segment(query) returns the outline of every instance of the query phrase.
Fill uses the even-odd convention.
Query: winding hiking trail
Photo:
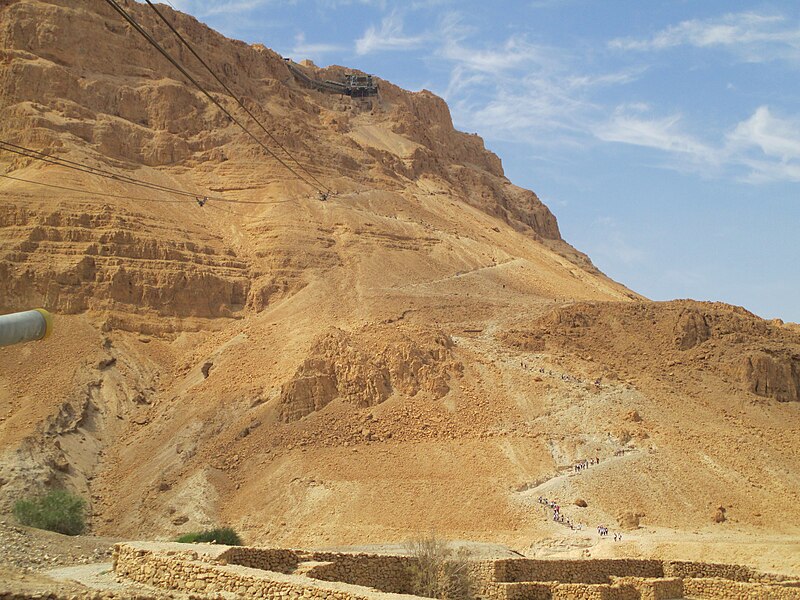
[[[593,476],[614,464],[628,462],[637,458],[642,451],[635,449],[626,449],[625,455],[614,456],[602,459],[596,464],[592,465],[585,469],[577,471],[572,467],[563,468],[556,474],[533,486],[520,491],[520,495],[528,499],[540,496],[545,496],[560,483],[565,483],[572,479],[584,477]]]
[[[542,440],[544,448],[548,450],[555,470],[542,475],[542,469],[507,441],[507,455],[528,482],[512,486],[508,495],[509,503],[519,511],[522,519],[534,522],[542,532],[525,551],[526,555],[572,557],[600,554],[615,555],[631,545],[646,543],[650,533],[617,527],[619,515],[599,508],[604,504],[592,491],[604,487],[606,479],[618,483],[626,474],[657,459],[655,449],[639,439],[619,437],[608,430],[594,411],[598,404],[610,402],[620,406],[619,410],[632,411],[644,403],[642,394],[628,382],[594,376],[591,362],[561,363],[558,358],[545,352],[519,351],[506,345],[499,337],[502,329],[496,321],[489,321],[479,330],[466,332],[474,335],[453,336],[454,342],[460,350],[474,355],[483,379],[494,381],[508,398],[513,399],[524,425],[517,427]],[[539,503],[539,496],[557,502],[561,507],[561,514],[573,523],[574,528],[553,520],[553,509]],[[600,458],[598,463],[576,471],[575,465],[588,458]],[[608,536],[600,537],[595,528],[601,523],[610,527]],[[614,532],[620,532],[625,542],[614,541]],[[588,504],[585,508],[574,504],[579,497]]]

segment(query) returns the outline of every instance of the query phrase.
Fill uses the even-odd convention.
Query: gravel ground
[[[18,595],[51,600],[198,600],[209,598],[216,600],[227,600],[229,595],[221,594],[205,596],[174,591],[167,591],[135,582],[118,582],[112,570],[111,558],[114,544],[123,540],[88,536],[66,536],[51,532],[15,525],[0,519],[0,598]]]
[[[50,532],[12,525],[6,521],[0,521],[0,565],[17,569],[27,572],[40,572],[63,566],[83,565],[97,563],[110,562],[113,544],[120,540],[82,536],[66,536]]]

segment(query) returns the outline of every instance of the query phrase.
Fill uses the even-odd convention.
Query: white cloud
[[[343,46],[335,44],[317,43],[307,43],[305,33],[301,32],[295,36],[295,44],[288,56],[290,56],[296,60],[301,60],[307,58],[318,59],[324,55],[335,52],[340,52],[346,50]]]
[[[441,93],[450,105],[457,126],[473,131],[479,131],[489,139],[528,142],[536,140],[537,145],[574,145],[589,135],[589,125],[600,112],[600,107],[593,103],[592,98],[598,89],[626,84],[639,76],[641,69],[610,72],[586,72],[573,66],[574,58],[562,49],[536,43],[521,35],[512,35],[501,41],[476,43],[484,36],[481,30],[465,25],[462,16],[455,11],[443,16],[438,28],[440,44],[430,55],[435,59],[451,65],[448,85]]]
[[[721,47],[740,55],[748,61],[759,62],[781,58],[795,60],[800,59],[800,26],[795,23],[788,23],[785,17],[777,15],[763,15],[752,12],[726,14],[716,19],[696,20],[688,20],[667,28],[648,38],[617,38],[608,43],[611,48],[626,50],[645,51],[663,50],[680,46],[690,46],[700,48]]]
[[[451,64],[449,81],[443,95],[451,107],[457,127],[480,132],[490,140],[501,140],[532,144],[538,148],[563,146],[582,147],[602,142],[622,144],[651,150],[641,158],[658,167],[710,177],[726,177],[754,183],[773,181],[800,181],[800,119],[775,117],[766,106],[756,109],[752,116],[714,135],[708,133],[707,126],[677,111],[659,113],[650,103],[639,101],[618,104],[616,109],[609,110],[600,90],[627,85],[641,77],[648,67],[637,67],[606,72],[589,70],[565,50],[537,44],[517,34],[495,44],[475,44],[481,31],[465,26],[458,13],[450,13],[442,19],[440,44],[431,56]],[[745,14],[724,16],[723,22],[691,21],[666,31],[649,41],[617,41],[617,47],[653,49],[688,43],[706,46],[781,40],[787,45],[794,37],[782,18]],[[615,252],[626,256],[624,243],[617,239]],[[626,254],[632,260],[635,252]]]
[[[619,225],[614,217],[602,216],[595,219],[595,232],[602,231],[602,235],[596,235],[597,241],[592,249],[592,256],[601,261],[617,264],[631,265],[641,263],[645,260],[646,255],[643,250],[635,246],[625,238]]]
[[[800,182],[800,118],[781,118],[774,116],[767,106],[760,106],[749,118],[738,123],[716,142],[703,141],[699,136],[688,131],[681,114],[662,117],[648,117],[647,106],[623,105],[616,110],[612,118],[595,126],[593,133],[599,140],[648,148],[662,152],[666,158],[663,167],[684,171],[701,171],[706,175],[725,175],[748,183],[764,183],[781,181]]]
[[[260,6],[268,4],[275,0],[230,0],[222,2],[211,0],[169,0],[171,6],[177,10],[194,15],[196,17],[202,18],[219,15],[236,15],[251,11]]]
[[[755,147],[760,148],[764,155],[777,158],[784,162],[795,160],[800,160],[800,120],[783,119],[773,116],[771,112],[767,106],[760,106],[750,118],[745,121],[740,122],[728,137],[729,143],[736,147]]]
[[[385,10],[387,5],[387,0],[317,0],[317,4],[324,9],[335,9],[344,6],[351,6],[357,4],[376,7]]]
[[[191,14],[197,17],[204,17],[220,15],[235,15],[251,11],[256,8],[271,4],[277,5],[298,4],[298,0],[248,0],[162,0],[177,10]],[[382,10],[386,9],[388,0],[315,0],[316,5],[321,9],[328,10],[339,8],[343,6],[361,5],[375,7]],[[415,5],[421,8],[428,4],[434,5],[449,0],[419,0]]]
[[[451,4],[452,4],[454,0],[416,0],[411,3],[411,10],[428,10]]]
[[[739,162],[750,169],[746,175],[738,177],[741,181],[754,184],[760,184],[778,182],[800,182],[800,164],[796,163],[781,163],[743,158]]]
[[[356,40],[356,54],[363,55],[378,51],[395,50],[407,50],[419,47],[425,40],[425,36],[408,36],[403,31],[403,19],[396,10],[384,17],[378,30],[375,26],[370,26],[365,32],[362,37]]]
[[[560,8],[569,4],[575,0],[532,0],[530,3],[530,7],[534,9],[545,9]]]
[[[569,88],[575,89],[586,88],[598,88],[608,86],[621,85],[629,83],[637,79],[643,72],[645,68],[636,68],[611,73],[587,75],[574,75],[570,76],[565,79]]]
[[[514,67],[502,62],[503,53],[491,49],[480,52],[471,52],[467,46],[459,44],[463,54],[453,52],[454,44],[449,45],[448,59],[455,62],[444,97],[452,104],[455,120],[460,126],[483,132],[491,139],[499,139],[529,142],[535,139],[538,145],[573,145],[584,143],[587,136],[591,136],[591,124],[602,115],[602,109],[592,101],[593,93],[600,87],[624,84],[636,76],[631,72],[594,75],[575,75],[547,49],[514,40],[512,44],[507,43]],[[495,55],[500,62],[493,68]]]
[[[623,143],[651,148],[671,153],[677,153],[689,156],[707,163],[713,163],[717,154],[713,148],[705,144],[683,130],[681,126],[681,116],[677,114],[661,118],[647,118],[640,116],[642,112],[634,113],[630,112],[623,107],[617,110],[611,119],[596,126],[593,132],[596,137],[604,141]]]
[[[458,120],[475,130],[484,131],[492,138],[526,141],[538,136],[540,142],[544,142],[539,133],[559,131],[563,134],[578,133],[584,130],[586,113],[590,108],[583,100],[572,98],[548,78],[528,77],[517,86],[511,86],[507,89],[499,89],[490,100],[471,104],[468,100],[456,101],[455,106]],[[569,143],[568,135],[558,137],[558,143]]]
[[[515,36],[508,39],[500,47],[479,49],[464,46],[458,38],[445,36],[444,42],[439,54],[444,58],[451,61],[464,68],[485,73],[493,73],[509,71],[528,65],[543,64],[549,60],[547,53],[541,48],[529,43],[523,38]]]
[[[727,137],[727,152],[750,170],[744,180],[756,183],[775,181],[800,181],[800,118],[787,119],[774,116],[768,106],[760,106],[748,120],[740,121]]]

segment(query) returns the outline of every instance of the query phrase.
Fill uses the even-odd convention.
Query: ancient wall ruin
[[[298,598],[349,600],[404,600],[412,598],[409,570],[413,559],[401,556],[354,553],[317,552],[288,549],[235,547],[163,543],[127,543],[116,545],[114,553],[114,568],[119,580],[128,579],[166,589],[206,595],[230,592],[253,598],[283,600]],[[800,600],[800,582],[774,575],[762,574],[743,566],[672,561],[638,560],[558,560],[503,559],[472,562],[470,568],[478,588],[478,596],[484,600],[673,600],[682,598],[713,599],[766,598],[778,600]]]
[[[557,581],[567,583],[608,584],[610,577],[630,576],[644,578],[660,578],[666,576],[663,562],[652,560],[560,560],[508,559],[495,561],[495,580],[505,582]]]

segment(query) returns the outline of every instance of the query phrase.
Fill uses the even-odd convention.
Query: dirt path
[[[565,483],[571,479],[594,475],[615,464],[635,460],[640,455],[641,451],[637,449],[631,449],[623,455],[609,457],[601,460],[598,464],[592,465],[585,469],[576,472],[573,467],[563,469],[557,474],[531,487],[519,491],[520,495],[530,500],[535,497],[537,500],[539,495],[544,495],[560,483]]]
[[[117,582],[113,570],[113,565],[110,561],[106,563],[97,563],[85,565],[78,565],[54,569],[44,572],[45,575],[57,581],[61,581],[77,583],[89,588],[103,590],[108,590],[125,589],[126,586]]]

